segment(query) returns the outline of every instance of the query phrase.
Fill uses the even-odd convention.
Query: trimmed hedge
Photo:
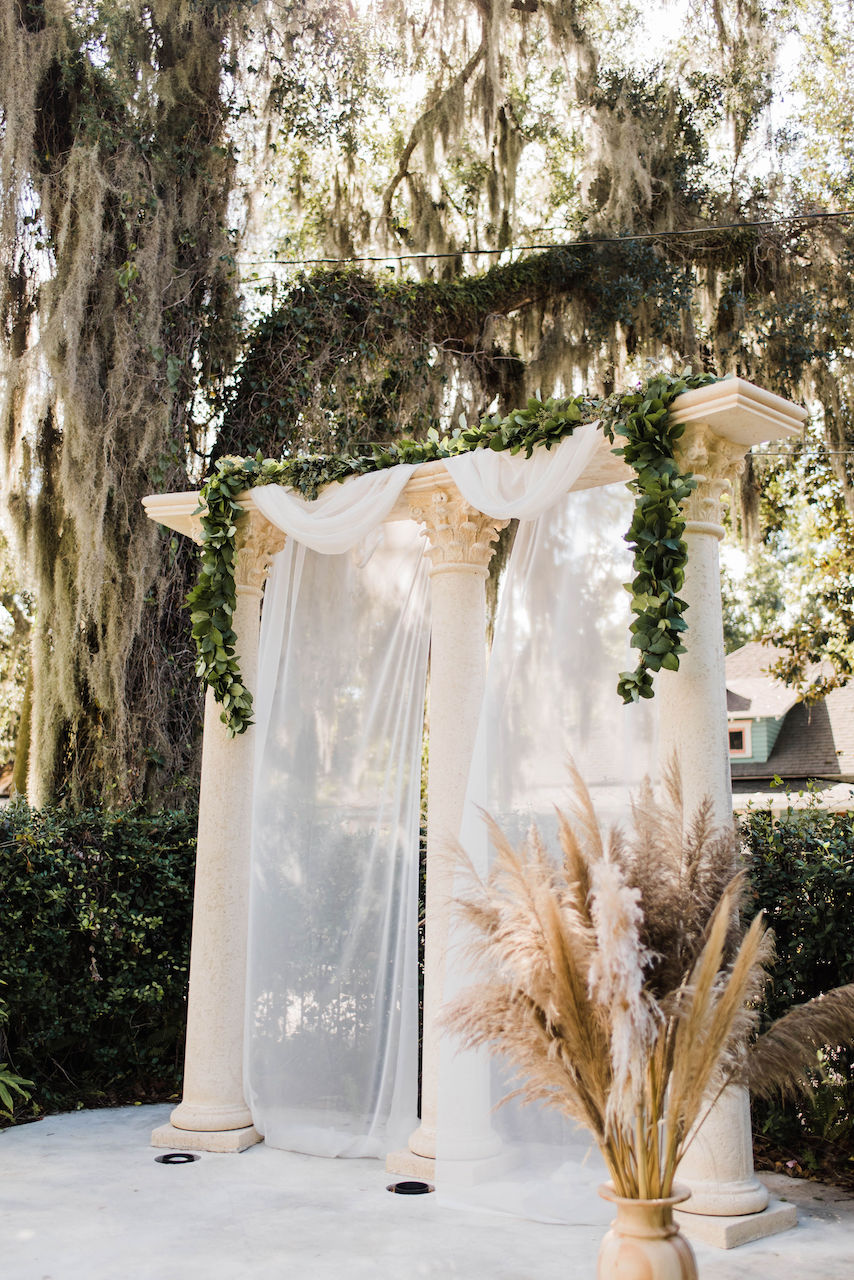
[[[816,807],[787,813],[782,821],[773,822],[769,811],[750,812],[741,822],[741,833],[752,856],[750,872],[756,907],[764,909],[776,939],[777,961],[766,994],[766,1021],[781,1016],[787,1009],[839,985],[854,982],[854,814],[829,814]],[[836,1051],[823,1055],[816,1069],[817,1089],[813,1099],[794,1102],[753,1103],[754,1129],[761,1146],[763,1139],[796,1172],[820,1171],[846,1181],[854,1174],[854,1054]]]
[[[37,811],[17,802],[0,813],[0,983],[0,993],[6,1005],[5,1046],[0,1054],[14,1071],[32,1081],[34,1107],[49,1111],[167,1097],[180,1091],[186,1010],[196,825],[195,812],[147,813],[141,806],[119,811],[89,810],[74,814],[56,807]]]
[[[141,807],[120,811],[89,810],[76,814],[57,808],[35,811],[19,802],[0,812],[0,998],[6,1006],[0,1025],[0,1060],[33,1083],[33,1107],[46,1111],[164,1098],[180,1093],[185,1024],[196,824],[195,811],[149,814]],[[764,908],[777,937],[778,961],[766,1001],[769,1019],[837,984],[854,981],[854,817],[810,809],[774,822],[765,810],[747,815],[740,828],[752,855],[751,877],[756,909]],[[803,1169],[854,1166],[854,1061],[839,1054],[830,1056],[818,1073],[826,1075],[813,1103],[755,1104],[755,1130],[778,1147],[794,1151]],[[19,1117],[34,1108],[18,1107]]]

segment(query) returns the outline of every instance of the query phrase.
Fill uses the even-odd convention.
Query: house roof
[[[797,703],[797,694],[789,687],[766,676],[743,677],[731,679],[727,673],[727,708],[730,718],[751,717],[782,717]]]
[[[798,703],[791,690],[780,681],[769,675],[767,669],[780,653],[772,647],[751,642],[726,658],[727,700],[731,718],[785,715],[785,720],[767,762],[743,762],[731,759],[732,780],[771,778],[777,774],[784,779],[824,778],[839,781],[854,781],[854,683],[831,691],[823,700],[808,705]]]

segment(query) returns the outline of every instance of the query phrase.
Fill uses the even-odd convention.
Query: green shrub
[[[27,1085],[32,1085],[32,1081],[27,1080],[10,1071],[6,1062],[0,1060],[0,1120],[14,1121],[15,1108],[29,1101],[31,1096],[27,1089]],[[6,1041],[3,1029],[8,1022],[8,1008],[0,993],[0,1040]]]
[[[775,933],[777,960],[766,995],[765,1019],[780,1017],[788,1008],[839,985],[854,982],[854,814],[831,814],[812,807],[802,811],[789,811],[782,821],[773,823],[769,811],[752,812],[743,819],[740,830],[752,855],[750,875],[757,909],[763,908]],[[810,1101],[754,1103],[755,1133],[786,1153],[805,1171],[821,1169],[836,1176],[854,1170],[854,1055],[834,1049],[816,1061],[816,1093]]]
[[[32,1082],[33,1105],[48,1111],[169,1096],[180,1089],[186,1007],[196,821],[195,813],[167,812],[151,815],[139,807],[121,811],[90,810],[74,814],[58,808],[35,811],[18,802],[0,813],[0,979],[7,1010],[0,1055],[12,1071]]]
[[[196,813],[177,811],[150,815],[140,807],[119,811],[90,810],[75,814],[56,808],[35,811],[18,802],[0,813],[0,988],[6,1008],[0,1023],[0,1058],[6,1071],[32,1085],[33,1106],[48,1111],[166,1097],[180,1092],[186,1010]],[[854,981],[854,817],[809,809],[773,823],[768,811],[753,812],[742,820],[742,834],[752,854],[751,878],[756,907],[765,909],[776,936],[778,960],[765,1002],[768,1020],[833,986]],[[797,1153],[804,1169],[822,1164],[822,1147],[833,1148],[834,1160],[854,1163],[854,1061],[837,1052],[816,1063],[817,1092],[813,1103],[755,1104],[756,1130]]]

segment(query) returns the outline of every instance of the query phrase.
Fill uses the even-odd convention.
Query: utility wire
[[[854,218],[854,210],[810,213],[726,224],[660,231],[550,243],[539,243],[506,247],[501,249],[479,247],[439,252],[417,252],[393,255],[359,255],[347,257],[321,257],[290,259],[237,259],[244,265],[265,265],[288,266],[332,264],[397,262],[406,260],[443,259],[482,255],[499,256],[505,253],[517,253],[569,248],[584,248],[598,245],[677,238],[813,221]]]

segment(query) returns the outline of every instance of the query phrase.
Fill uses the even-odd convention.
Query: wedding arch
[[[807,414],[797,406],[736,377],[680,394],[670,415],[685,426],[677,462],[697,483],[684,506],[689,630],[679,668],[658,673],[654,721],[641,706],[622,711],[614,689],[629,608],[621,584],[627,467],[592,423],[528,458],[479,449],[444,460],[395,466],[327,486],[313,503],[276,484],[245,491],[234,536],[235,634],[242,685],[254,692],[258,723],[237,737],[229,734],[210,688],[206,700],[183,1099],[153,1143],[234,1152],[259,1141],[312,1154],[387,1156],[392,1171],[426,1176],[464,1165],[473,1179],[497,1157],[501,1144],[492,1126],[489,1072],[475,1056],[443,1054],[439,1011],[457,965],[448,947],[454,847],[478,845],[476,806],[484,805],[512,823],[545,812],[560,793],[562,762],[572,753],[607,816],[620,817],[631,785],[659,759],[679,758],[687,812],[708,795],[718,821],[731,820],[719,572],[720,504],[751,445],[797,435]],[[775,1230],[764,1187],[753,1177],[747,1097],[733,1090],[710,1115],[682,1171],[696,1212],[726,1224],[750,1214],[756,1236]],[[430,666],[426,932],[420,1122],[416,1126],[418,833],[423,714],[428,657]],[[501,601],[487,680],[485,580],[500,528],[520,520]],[[201,541],[198,493],[153,495],[143,500],[150,519]]]

